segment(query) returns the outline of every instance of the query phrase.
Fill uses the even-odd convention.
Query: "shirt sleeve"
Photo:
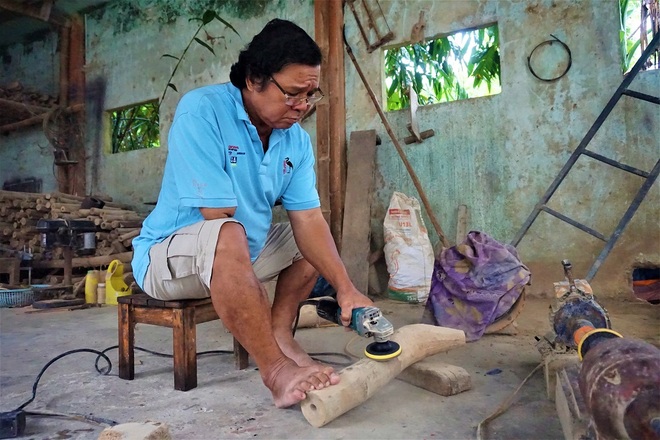
[[[168,142],[169,153],[180,202],[181,206],[216,208],[237,206],[237,202],[232,183],[225,170],[226,156],[226,147],[221,128],[219,124],[213,124],[199,112],[192,112],[183,110],[176,118],[170,130]]]
[[[302,134],[299,139],[301,153],[299,163],[294,165],[291,180],[281,196],[283,207],[287,210],[304,210],[320,207],[320,201],[316,185],[316,175],[314,169],[315,160],[309,135],[301,129]]]

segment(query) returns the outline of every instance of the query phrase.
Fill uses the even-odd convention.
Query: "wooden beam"
[[[330,105],[329,100],[327,98],[316,104],[316,152],[317,184],[322,210],[327,223],[331,226],[331,221],[332,215],[330,201],[330,159],[329,155],[330,143]],[[315,16],[315,39],[321,50],[323,60],[321,77],[320,78],[320,87],[328,96],[329,90],[329,79],[327,74],[323,70],[329,55],[327,20],[326,20],[328,5],[328,0],[314,0]],[[335,243],[338,243],[336,236]]]
[[[48,112],[43,113],[38,115],[24,120],[13,123],[7,124],[0,126],[0,133],[7,133],[19,129],[27,127],[41,123],[45,117]],[[84,104],[76,104],[65,109],[65,112],[78,112],[84,109]]]
[[[68,73],[68,101],[70,105],[82,105],[85,101],[85,76],[84,72],[85,56],[85,32],[83,19],[78,15],[71,16],[71,27],[69,39]],[[72,160],[78,161],[69,174],[69,185],[70,193],[83,195],[87,194],[86,187],[86,155],[84,142],[85,118],[84,111],[75,115],[83,132],[81,134],[80,141],[71,152]]]
[[[68,105],[69,73],[70,32],[70,28],[61,27],[59,31],[59,49],[60,53],[59,80],[59,105],[65,107]]]
[[[337,247],[341,248],[341,237],[345,188],[346,158],[346,130],[345,113],[344,54],[342,31],[343,19],[342,2],[335,0],[315,0],[315,39],[319,45],[323,56],[320,86],[327,98],[318,103],[316,108],[317,170],[319,194],[323,210],[330,225],[331,231]]]
[[[27,17],[32,18],[62,27],[66,27],[70,26],[68,18],[56,10],[52,8],[52,0],[46,0],[40,4],[27,4],[14,0],[0,0],[0,8],[23,15]]]
[[[85,33],[83,20],[80,16],[74,15],[71,20],[71,29],[69,43],[69,66],[68,70],[69,80],[69,102],[72,104],[84,103],[85,97],[85,76],[84,72],[85,56]]]
[[[51,108],[34,105],[10,100],[2,98],[0,98],[0,109],[4,110],[5,107],[10,111],[16,111],[20,112],[23,111],[27,111],[33,113],[43,113],[51,110]]]

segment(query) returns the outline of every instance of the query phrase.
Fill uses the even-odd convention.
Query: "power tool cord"
[[[331,352],[318,352],[314,353],[309,353],[310,357],[315,360],[321,362],[337,366],[345,367],[351,365],[353,362],[351,357],[343,353]],[[296,315],[292,329],[292,334],[294,338],[296,333],[300,318],[301,310],[304,305],[317,305],[318,300],[314,299],[309,299],[303,301],[298,304]],[[321,360],[316,357],[320,356],[332,356],[342,358],[346,360],[346,362],[336,362],[325,359],[326,360]]]
[[[53,358],[44,365],[38,374],[32,386],[32,397],[18,407],[13,411],[20,411],[35,400],[39,382],[45,372],[53,363],[66,356],[73,354],[84,352],[92,353],[97,355],[95,362],[95,368],[98,373],[104,375],[109,375],[112,369],[112,362],[105,353],[113,349],[118,348],[118,344],[107,348],[101,351],[85,348],[70,350],[63,353]],[[113,426],[117,424],[116,422],[90,415],[72,414],[56,413],[41,411],[25,411],[26,415],[63,417],[67,417],[76,420],[82,420],[97,424]],[[198,357],[213,354],[233,354],[233,350],[213,350],[196,353]],[[160,357],[172,357],[172,355],[158,352],[135,346],[135,350],[142,351]],[[107,368],[101,368],[98,361],[102,358],[107,362]]]
[[[105,353],[111,350],[118,348],[118,344],[107,348],[101,351],[85,348],[69,350],[53,358],[44,365],[38,374],[32,386],[32,397],[18,407],[13,411],[20,411],[35,400],[37,392],[37,388],[41,378],[45,372],[52,364],[66,356],[73,354],[86,352],[95,354],[97,355],[94,366],[97,372],[103,375],[109,375],[112,369],[112,362]],[[66,417],[76,420],[89,422],[102,425],[107,425],[112,426],[117,424],[116,422],[90,415],[60,413],[40,411],[25,411],[26,415],[53,417]],[[352,364],[351,356],[356,357],[351,353],[320,352],[309,354],[312,359],[319,361],[318,356],[333,356],[345,359],[348,362],[335,362],[325,359],[324,363],[340,366],[347,366]],[[294,337],[299,322],[301,309],[304,305],[315,304],[319,301],[313,300],[304,300],[298,306],[296,316],[292,331]],[[209,350],[211,351],[198,352],[196,357],[215,354],[234,354],[233,350]],[[173,355],[154,351],[136,346],[134,349],[160,357],[172,358]],[[106,369],[99,367],[99,361],[102,357],[108,365]],[[347,346],[352,342],[352,339]]]
[[[504,413],[510,407],[513,402],[513,399],[529,379],[542,367],[543,367],[543,363],[540,363],[527,375],[513,393],[506,398],[495,411],[482,421],[478,424],[477,428],[476,435],[477,440],[484,440],[485,438],[486,425],[490,422],[498,417]]]

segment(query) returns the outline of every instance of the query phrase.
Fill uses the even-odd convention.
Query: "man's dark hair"
[[[314,40],[301,28],[292,22],[280,19],[272,19],[252,40],[240,54],[237,62],[231,66],[230,77],[231,83],[240,89],[246,88],[246,81],[248,77],[256,83],[262,83],[287,65],[294,64],[300,64],[310,66],[317,66],[321,64],[322,57],[320,49]]]

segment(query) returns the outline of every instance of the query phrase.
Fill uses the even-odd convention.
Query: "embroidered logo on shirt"
[[[283,161],[283,169],[282,167],[283,174],[290,174],[293,168],[294,167],[292,163],[289,159],[289,157],[285,157],[285,158]]]
[[[228,148],[228,154],[230,157],[230,164],[234,167],[237,163],[237,156],[240,155],[245,155],[245,152],[239,151],[239,147],[234,145],[229,145]]]

